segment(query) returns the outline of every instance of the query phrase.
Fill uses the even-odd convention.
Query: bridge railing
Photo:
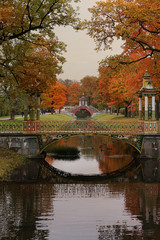
[[[15,121],[0,121],[0,133],[22,133],[27,134],[27,133],[31,134],[52,133],[97,133],[130,134],[153,134],[160,133],[160,122],[156,122],[132,121],[94,121],[88,120],[84,121],[76,120],[73,120],[69,121]]]
[[[39,133],[52,133],[57,132],[62,133],[60,132],[66,133],[64,132],[79,133],[102,133],[100,132],[106,133],[104,132],[111,133],[143,133],[144,131],[144,126],[143,124],[138,122],[139,121],[126,121],[122,122],[116,121],[90,121],[92,120],[85,121],[75,120],[73,121],[42,121],[36,125],[32,128],[29,123],[26,122],[26,124],[29,124],[29,130],[32,129]],[[27,132],[27,126],[24,130],[26,129]]]
[[[6,121],[0,121],[0,133],[23,133],[23,122],[21,121],[8,121],[4,120]]]

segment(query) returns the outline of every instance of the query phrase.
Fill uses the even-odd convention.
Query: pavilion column
[[[156,120],[155,115],[155,94],[153,94],[152,97],[152,120],[155,121]]]
[[[142,96],[139,96],[139,120],[143,119],[142,118]]]
[[[145,94],[145,121],[148,121],[148,96],[149,95]]]

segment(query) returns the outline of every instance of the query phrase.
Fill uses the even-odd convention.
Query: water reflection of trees
[[[133,239],[139,240],[140,239],[150,239],[160,240],[160,214],[159,216],[160,210],[160,185],[155,183],[156,184],[134,183],[121,183],[119,184],[109,184],[109,188],[111,193],[118,192],[124,194],[125,206],[126,211],[130,213],[133,219],[136,219],[140,221],[139,225],[132,227],[127,225],[127,222],[122,225],[106,226],[99,226],[98,228],[99,236],[99,240],[112,239],[120,239],[124,240]],[[141,223],[141,228],[140,226]]]
[[[130,146],[124,142],[105,136],[95,135],[97,136],[81,136],[71,137],[64,139],[62,139],[55,144],[59,146],[78,147],[80,150],[82,155],[85,156],[87,161],[87,155],[91,158],[96,159],[99,163],[99,169],[100,169],[102,173],[108,173],[122,168],[127,165],[133,161],[133,156],[134,149]],[[51,163],[51,159],[46,160]]]
[[[42,228],[38,229],[38,218],[44,215],[42,214],[45,213],[47,208],[51,212],[53,212],[52,198],[51,195],[54,194],[54,186],[50,186],[35,184],[30,184],[20,185],[15,184],[13,185],[0,185],[0,231],[2,239],[19,239],[23,240],[30,239],[48,239],[49,232],[46,228]],[[47,196],[45,198],[45,191]]]
[[[49,184],[13,184],[8,185],[6,184],[0,184],[0,227],[1,239],[19,239],[23,240],[30,239],[49,239],[50,235],[45,219],[54,220],[54,198],[62,199],[69,198],[97,198],[97,208],[100,208],[98,198],[108,199],[107,198],[115,199],[115,198],[124,200],[124,215],[130,216],[135,221],[134,226],[130,226],[127,220],[123,221],[119,219],[109,226],[109,220],[105,225],[98,221],[96,227],[99,236],[98,240],[106,240],[111,239],[116,240],[139,240],[146,239],[159,240],[160,238],[160,190],[160,184],[131,183],[123,182],[117,183],[99,184],[57,184],[53,185]]]
[[[100,226],[98,230],[99,236],[98,240],[140,240],[145,239],[142,236],[141,231],[142,230],[135,227],[130,227],[130,229],[128,229],[127,223],[122,224],[124,225],[120,225],[106,226]]]
[[[129,211],[133,214],[137,214],[138,218],[142,223],[142,227],[144,234],[144,238],[147,239],[160,239],[160,233],[159,228],[160,230],[160,215],[159,217],[160,209],[160,188],[159,184],[139,184],[138,187],[133,190],[133,188],[128,188],[128,190],[126,193],[126,206]],[[137,198],[137,202],[132,200],[136,198],[135,197]]]

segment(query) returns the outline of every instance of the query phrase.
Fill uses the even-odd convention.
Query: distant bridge
[[[72,109],[71,114],[72,112],[75,116],[77,113],[78,112],[82,110],[85,110],[90,113],[90,117],[91,116],[95,113],[98,113],[99,111],[97,109],[90,105],[91,106],[87,106],[81,105],[83,106],[76,106],[76,107]]]
[[[62,138],[78,135],[101,135],[110,136],[125,141],[141,152],[142,150],[144,138],[147,136],[155,136],[160,135],[160,122],[152,121],[122,121],[104,121],[82,120],[71,120],[69,121],[6,121],[0,121],[0,146],[18,149],[19,153],[24,149],[24,154],[29,155],[29,151],[33,151],[34,145],[36,149],[37,141],[39,149],[35,151],[35,155],[42,152],[49,144]]]

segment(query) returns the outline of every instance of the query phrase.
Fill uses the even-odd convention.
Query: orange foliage
[[[142,52],[141,56],[133,61],[135,61],[149,57],[152,57],[154,53],[160,53],[160,24],[159,20],[160,16],[160,0],[114,0],[100,1],[100,0],[89,10],[92,14],[91,21],[87,24],[88,30],[88,34],[94,39],[97,44],[97,48],[100,49],[103,45],[105,49],[110,48],[112,43],[116,38],[124,40],[124,47],[126,52],[128,56],[133,52],[137,51],[137,50]]]
[[[95,97],[95,93],[97,92],[98,81],[97,77],[91,76],[87,76],[82,79],[81,80],[81,84],[82,92],[87,99],[88,99],[89,105],[92,105],[93,101]]]
[[[62,84],[63,83],[56,82],[56,84],[55,85],[51,85],[49,89],[41,96],[42,100],[41,105],[42,105],[48,108],[57,109],[61,109],[64,105],[67,99],[66,97],[67,91],[67,87]]]
[[[56,58],[52,56],[52,54],[49,50],[48,48],[49,42],[43,39],[42,41],[42,39],[37,42],[37,44],[30,44],[30,48],[25,52],[24,51],[24,56],[20,59],[15,69],[15,72],[16,78],[21,88],[30,94],[38,92],[42,92],[46,90],[50,84],[55,84],[56,80],[56,74],[60,72],[60,67],[58,66],[59,62]]]
[[[159,73],[160,65],[160,58],[154,54],[154,58],[147,58],[140,62],[135,63],[130,65],[121,65],[115,69],[111,68],[109,64],[112,63],[108,58],[107,66],[106,62],[102,64],[99,70],[100,74],[99,81],[99,90],[103,97],[103,102],[107,101],[105,102],[110,106],[117,106],[120,104],[126,107],[138,107],[138,97],[135,93],[142,88],[142,79],[144,74],[147,68],[149,74],[151,75],[152,83],[154,87],[159,87],[160,83],[160,71]],[[139,57],[142,55],[139,53],[133,53],[129,56],[131,60],[137,57]],[[111,60],[116,60],[114,58],[113,56]]]
[[[78,105],[79,101],[79,99],[82,95],[81,87],[79,83],[76,82],[72,84],[68,89],[69,98],[68,99],[71,106],[73,106]]]

